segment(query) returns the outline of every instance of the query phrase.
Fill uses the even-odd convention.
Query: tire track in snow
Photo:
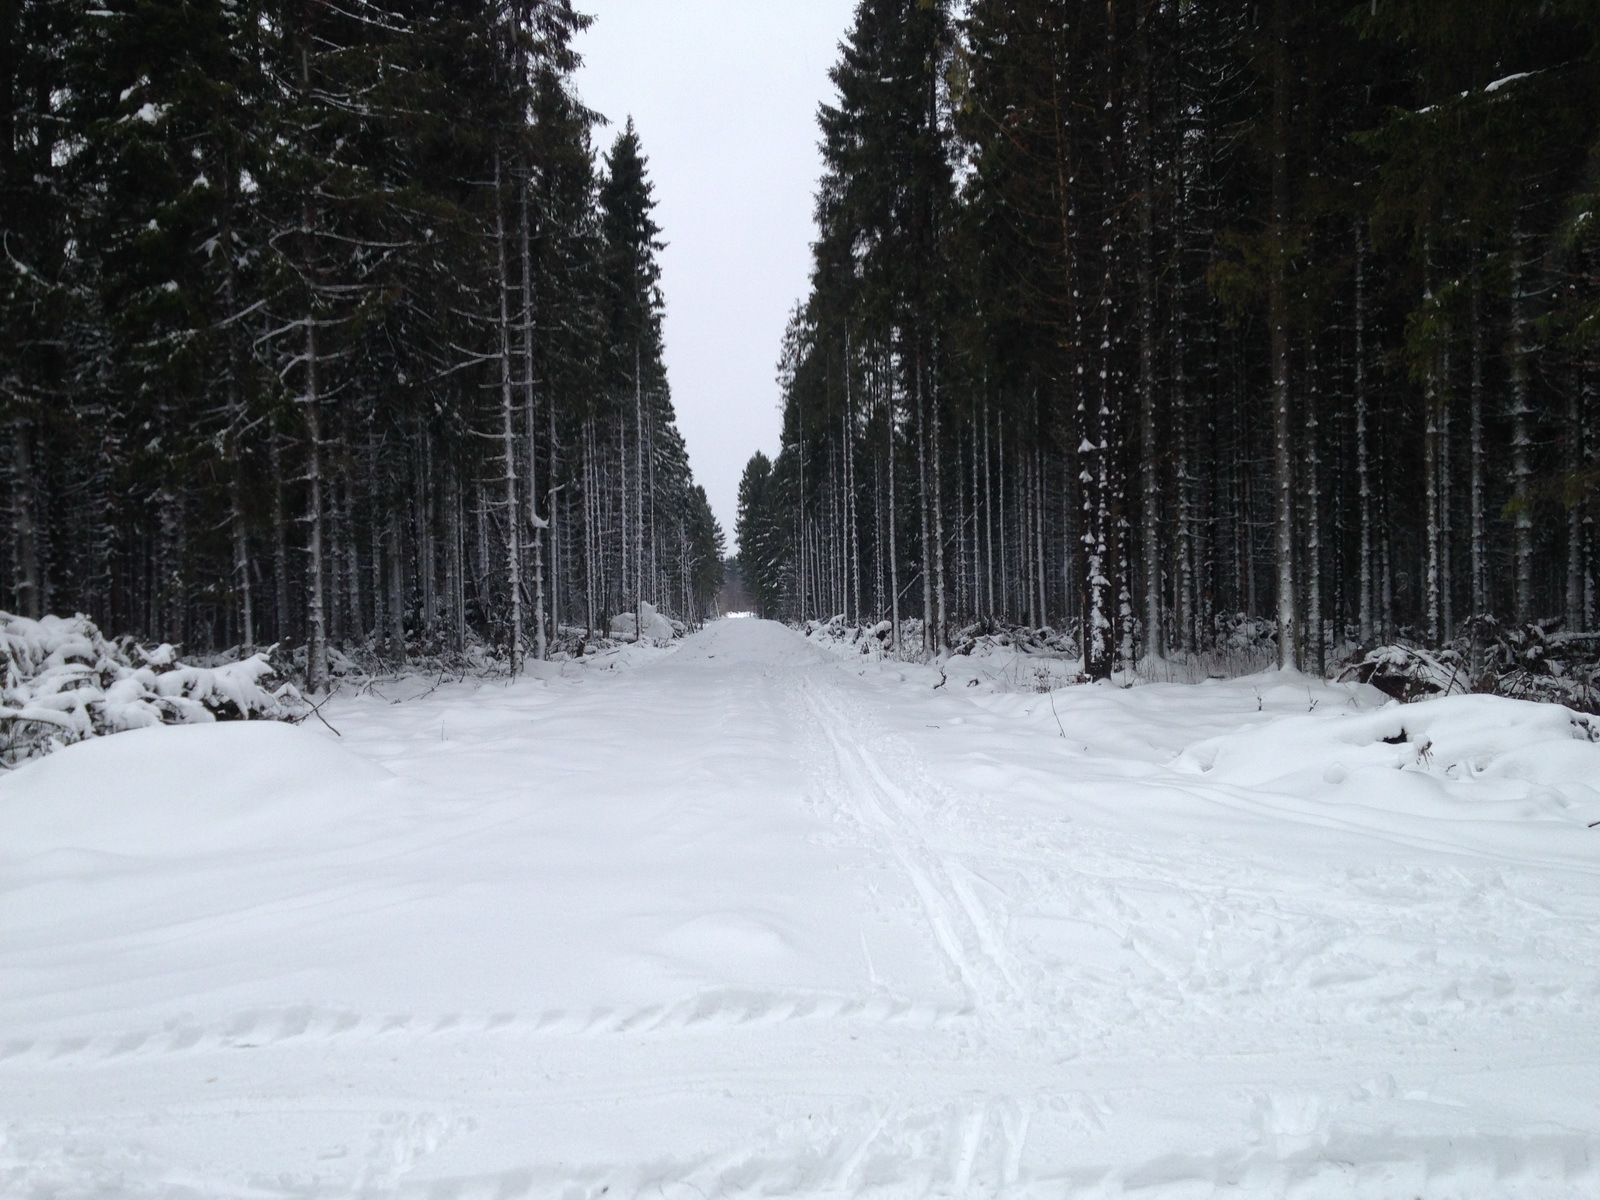
[[[105,1064],[177,1054],[291,1049],[298,1045],[399,1039],[417,1041],[452,1037],[471,1041],[486,1036],[521,1038],[669,1035],[810,1021],[859,1021],[918,1029],[939,1029],[967,1013],[967,1008],[913,1003],[885,996],[866,999],[834,994],[792,995],[734,991],[705,992],[670,1005],[519,1012],[416,1014],[362,1014],[346,1010],[296,1006],[252,1010],[207,1022],[175,1020],[158,1027],[80,1035],[12,1038],[0,1044],[0,1064]]]

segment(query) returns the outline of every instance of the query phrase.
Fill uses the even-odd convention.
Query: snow
[[[1397,706],[1370,688],[1272,672],[1222,683],[1029,687],[1011,659],[959,656],[930,666],[818,643],[771,623],[742,618],[666,645],[630,644],[498,682],[399,680],[324,705],[329,727],[256,722],[156,727],[78,743],[0,777],[0,1195],[26,1198],[720,1196],[1589,1197],[1600,1184],[1600,764],[1593,721],[1556,706],[1465,695]]]
[[[1491,82],[1484,87],[1483,92],[1488,93],[1493,93],[1510,84],[1532,76],[1535,72],[1521,72],[1502,77]]]
[[[610,630],[612,638],[635,639],[637,629],[643,628],[642,639],[658,645],[666,645],[681,631],[675,629],[672,622],[648,602],[640,601],[637,616],[633,613],[622,613],[611,617]]]

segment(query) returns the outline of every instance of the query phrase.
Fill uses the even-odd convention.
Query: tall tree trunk
[[[1454,614],[1453,599],[1454,587],[1452,549],[1453,524],[1452,519],[1452,478],[1451,411],[1453,402],[1452,375],[1451,329],[1446,325],[1440,365],[1439,440],[1438,486],[1439,490],[1439,573],[1440,625],[1442,640],[1449,641],[1454,635]]]
[[[1273,100],[1272,134],[1271,261],[1269,288],[1273,397],[1276,583],[1277,587],[1278,663],[1282,669],[1299,666],[1298,613],[1294,565],[1294,485],[1289,366],[1289,302],[1287,278],[1289,207],[1289,175],[1288,170],[1290,86],[1287,35],[1287,0],[1274,0],[1272,39]]]
[[[404,553],[400,514],[397,506],[390,506],[386,515],[385,530],[386,589],[387,593],[384,609],[386,622],[384,642],[386,659],[395,668],[403,667],[406,661],[405,626],[406,600],[404,586]]]
[[[1582,630],[1584,619],[1584,580],[1585,576],[1584,515],[1579,481],[1582,468],[1583,414],[1584,391],[1575,381],[1568,389],[1568,402],[1563,450],[1563,469],[1567,482],[1566,514],[1567,552],[1565,598],[1565,628],[1570,631]]]
[[[1373,610],[1374,592],[1373,563],[1373,499],[1368,428],[1369,406],[1367,387],[1365,334],[1366,320],[1365,268],[1366,260],[1365,234],[1358,219],[1355,250],[1354,363],[1355,419],[1359,521],[1358,612],[1359,641],[1365,647],[1374,641]]]
[[[1511,389],[1512,451],[1512,505],[1514,517],[1514,611],[1516,623],[1523,624],[1532,618],[1532,597],[1532,446],[1527,305],[1524,284],[1526,266],[1521,229],[1517,226],[1512,233],[1511,260],[1511,333],[1509,370]]]
[[[288,522],[285,495],[285,482],[282,445],[283,439],[274,416],[269,440],[269,460],[273,479],[272,508],[274,582],[274,641],[287,643],[292,637],[289,610]]]
[[[983,404],[983,484],[984,488],[983,511],[984,524],[985,616],[992,621],[996,615],[995,584],[995,564],[993,494],[993,483],[991,469],[991,450],[988,402],[986,397]]]
[[[230,438],[229,524],[232,537],[234,589],[238,604],[237,608],[239,643],[242,654],[253,650],[255,643],[255,619],[247,527],[243,511],[236,444]]]
[[[850,619],[854,622],[861,622],[861,556],[859,536],[858,492],[855,470],[855,432],[856,420],[853,399],[853,359],[850,340],[847,334],[845,359],[846,419],[845,438],[847,473],[846,490],[852,611]]]
[[[1469,497],[1471,600],[1472,614],[1485,615],[1489,611],[1487,542],[1485,516],[1485,456],[1483,419],[1485,354],[1482,305],[1481,249],[1475,245],[1470,280],[1471,363],[1470,374],[1470,466]]]
[[[1306,619],[1308,634],[1308,665],[1318,677],[1322,677],[1326,667],[1322,604],[1321,490],[1318,369],[1315,338],[1310,338],[1307,344],[1305,447],[1306,597]]]
[[[1440,543],[1439,510],[1439,415],[1440,403],[1435,369],[1430,363],[1424,382],[1423,480],[1425,503],[1425,608],[1429,645],[1438,645],[1441,636],[1439,590],[1439,559]]]
[[[933,378],[931,401],[932,413],[932,471],[934,532],[935,614],[936,625],[932,648],[936,652],[943,652],[946,647],[948,626],[947,615],[947,588],[945,566],[945,545],[942,474],[940,399],[936,373]]]
[[[552,639],[560,640],[563,593],[563,546],[561,534],[565,532],[570,522],[565,517],[558,527],[556,516],[558,452],[556,432],[556,405],[553,394],[547,410],[547,478],[550,482],[546,505],[547,519],[549,523],[550,545],[550,622]],[[570,515],[570,503],[563,512]]]
[[[538,486],[538,447],[535,379],[534,326],[534,285],[530,210],[531,172],[525,162],[519,179],[519,229],[522,309],[520,319],[523,378],[524,457],[527,464],[526,501],[528,523],[532,532],[531,556],[534,575],[534,649],[536,660],[543,661],[548,658],[544,557],[544,533],[549,525],[548,517],[541,516]]]
[[[895,399],[893,377],[889,375],[887,405],[886,440],[886,464],[888,503],[887,516],[889,593],[892,628],[891,635],[892,647],[897,656],[901,650],[900,590],[898,581],[897,510],[897,490],[895,460]]]
[[[510,333],[510,289],[500,159],[497,151],[495,157],[494,204],[497,275],[499,296],[498,321],[501,415],[503,514],[508,595],[508,667],[513,680],[520,673],[522,662],[522,639],[521,525],[523,514],[518,498],[511,338]]]
[[[1035,495],[1033,532],[1036,569],[1036,586],[1040,627],[1049,624],[1045,543],[1046,488],[1041,451],[1036,441],[1033,453],[1033,478]]]
[[[930,529],[930,485],[927,458],[927,422],[924,369],[920,344],[916,350],[915,387],[920,538],[920,563],[923,603],[922,649],[925,655],[934,647],[933,556]]]
[[[1155,175],[1150,36],[1151,0],[1140,0],[1137,45],[1140,71],[1138,124],[1140,175],[1138,210],[1138,277],[1140,320],[1139,370],[1141,451],[1141,501],[1145,638],[1146,653],[1159,657],[1165,652],[1161,599],[1160,494],[1157,451],[1155,342],[1156,302],[1154,234]]]
[[[308,534],[307,686],[310,693],[327,691],[329,682],[324,580],[324,505],[322,471],[322,440],[320,402],[319,359],[315,320],[308,316],[305,321],[306,391],[303,399],[308,439],[308,464],[306,476],[308,495]]]
[[[636,349],[634,413],[635,417],[635,514],[633,540],[633,553],[634,608],[636,619],[636,642],[642,635],[641,603],[652,595],[643,575],[644,559],[643,555],[645,492],[643,396],[639,357]]]
[[[32,451],[33,425],[25,416],[19,415],[11,421],[12,439],[12,477],[11,516],[13,567],[13,603],[18,615],[36,619],[44,615],[38,548],[36,482]]]
[[[1172,361],[1171,395],[1174,429],[1174,464],[1178,508],[1177,523],[1178,545],[1177,549],[1179,646],[1186,656],[1193,656],[1197,649],[1196,568],[1194,482],[1191,476],[1191,416],[1186,361],[1187,306],[1184,270],[1187,244],[1185,234],[1186,197],[1183,155],[1174,155],[1173,274],[1170,341]]]
[[[594,450],[593,419],[584,422],[581,448],[584,510],[583,547],[585,591],[585,624],[586,638],[593,636],[595,628],[595,594],[598,581],[596,571],[596,531],[597,519],[595,490],[597,481],[594,466]]]

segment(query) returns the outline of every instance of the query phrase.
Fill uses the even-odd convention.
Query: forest
[[[690,471],[663,367],[659,237],[645,152],[630,120],[600,155],[593,142],[604,121],[575,94],[576,38],[591,21],[567,0],[337,0],[5,0],[0,10],[0,479],[7,501],[0,594],[18,616],[82,612],[117,634],[180,644],[193,654],[278,644],[314,692],[327,686],[331,658],[359,650],[386,664],[478,645],[511,669],[648,602],[688,623],[707,613],[722,579],[722,533]]]
[[[911,653],[940,652],[973,628],[1007,624],[1069,631],[1090,677],[1103,678],[1150,656],[1178,660],[1253,640],[1281,664],[1322,672],[1353,651],[1397,641],[1437,649],[1500,639],[1577,639],[1595,629],[1600,468],[1599,7],[1587,0],[1287,0],[1231,5],[1159,0],[862,0],[831,76],[838,96],[820,112],[823,159],[810,294],[795,309],[782,351],[783,449],[751,458],[741,485],[738,537],[741,572],[765,614],[878,622]]]

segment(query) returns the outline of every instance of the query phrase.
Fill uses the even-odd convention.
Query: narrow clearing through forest
[[[770,622],[721,621],[675,647],[548,665],[515,684],[402,682],[326,705],[330,730],[259,723],[141,730],[68,749],[0,779],[0,1195],[26,1197],[922,1196],[1575,1197],[1600,1193],[1600,829],[1600,745],[1562,709],[1472,697],[1398,709],[1370,691],[1275,674],[1224,683],[1008,693],[987,686],[981,664],[952,659],[946,687],[936,670],[825,650]]]

